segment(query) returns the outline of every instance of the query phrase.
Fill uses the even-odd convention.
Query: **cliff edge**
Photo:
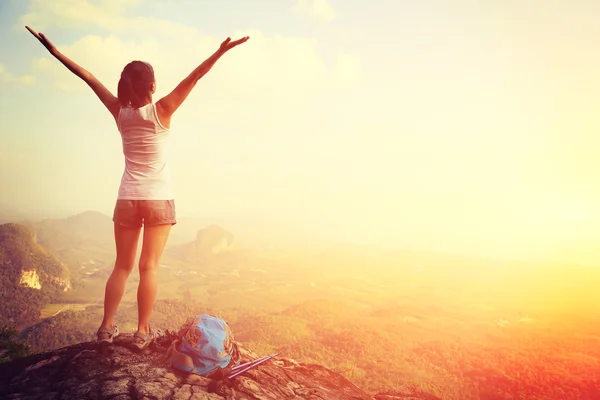
[[[299,363],[290,359],[277,357],[231,380],[230,384],[198,376],[177,373],[163,361],[164,354],[150,349],[140,354],[130,351],[127,345],[131,339],[131,334],[122,334],[111,347],[100,348],[93,342],[78,344],[45,353],[41,353],[0,365],[0,399],[53,399],[57,400],[112,399],[119,400],[142,399],[202,400],[234,399],[255,400],[277,399],[370,400],[374,399],[339,374],[319,365]],[[242,363],[259,357],[241,346]]]

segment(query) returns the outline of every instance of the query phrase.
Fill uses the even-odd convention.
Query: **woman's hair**
[[[148,63],[140,61],[133,61],[126,65],[122,72],[118,85],[118,98],[122,107],[132,107],[137,108],[142,106],[144,101],[148,99],[152,94],[155,81],[154,72],[152,66]]]

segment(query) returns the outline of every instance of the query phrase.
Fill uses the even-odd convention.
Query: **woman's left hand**
[[[50,53],[54,54],[55,51],[56,53],[56,48],[52,42],[48,39],[46,37],[43,33],[38,33],[34,31],[34,30],[27,26],[26,25],[26,29],[39,40],[42,44]]]

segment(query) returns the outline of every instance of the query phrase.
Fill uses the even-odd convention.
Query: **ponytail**
[[[140,99],[133,88],[133,84],[131,78],[127,73],[123,73],[119,81],[118,86],[118,98],[120,103],[122,107],[128,107],[133,106],[140,103]]]

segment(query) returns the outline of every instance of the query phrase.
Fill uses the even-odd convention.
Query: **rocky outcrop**
[[[132,399],[214,400],[222,399],[245,400],[289,399],[356,400],[372,400],[372,397],[340,375],[320,365],[299,363],[290,359],[277,357],[234,378],[228,382],[214,380],[195,375],[181,374],[173,370],[163,360],[164,354],[153,350],[147,350],[140,354],[130,351],[127,346],[132,335],[121,335],[112,346],[101,348],[92,342],[75,345],[50,352],[31,356],[0,365],[0,399],[54,399],[58,400],[111,399],[127,400]],[[259,357],[242,347],[242,363]]]
[[[19,283],[21,286],[30,288],[32,289],[41,290],[42,286],[40,280],[40,276],[35,269],[31,270],[23,270],[21,276]],[[69,279],[62,278],[54,276],[48,276],[47,278],[56,284],[60,288],[65,292],[72,289],[71,283]]]
[[[24,271],[26,270],[22,271],[21,278],[19,282],[20,285],[34,289],[40,290],[42,288],[41,285],[39,277],[36,270],[34,270]]]
[[[194,246],[199,252],[211,254],[215,255],[233,248],[234,239],[233,234],[215,225],[212,225],[199,231],[198,232]]]
[[[223,265],[231,265],[236,263],[227,257],[233,257],[234,243],[234,235],[228,231],[221,228],[215,225],[212,225],[198,231],[195,240],[181,245],[174,246],[166,250],[165,254],[167,258],[179,260],[195,266],[206,266],[206,263],[210,260],[214,261],[219,259],[223,261]]]

